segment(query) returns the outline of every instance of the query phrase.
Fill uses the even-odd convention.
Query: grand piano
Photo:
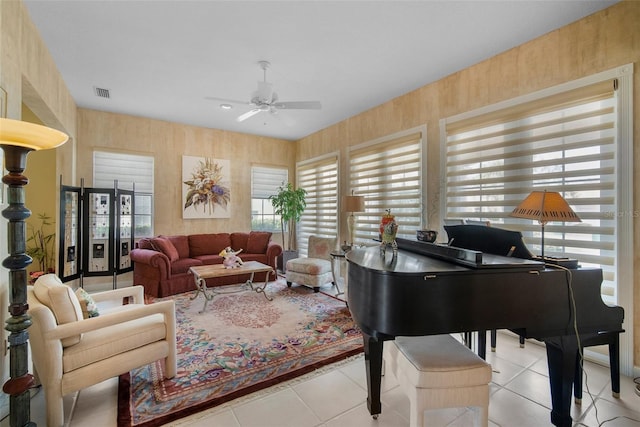
[[[600,295],[602,269],[582,268],[571,270],[550,267],[537,261],[484,253],[479,251],[409,240],[398,239],[399,249],[395,255],[391,249],[383,251],[380,246],[354,249],[345,256],[348,262],[348,305],[355,321],[363,333],[369,412],[375,419],[381,412],[380,393],[383,344],[397,336],[417,336],[476,331],[499,329],[517,330],[522,336],[539,340],[546,344],[552,402],[551,423],[557,426],[572,426],[570,408],[578,348],[578,336],[586,340],[603,333],[622,332],[623,308],[604,305]]]

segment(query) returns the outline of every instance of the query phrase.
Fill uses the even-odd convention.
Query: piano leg
[[[381,386],[382,355],[383,351],[383,342],[364,333],[363,332],[364,350],[368,392],[367,405],[370,413],[376,420],[381,412],[380,392]]]
[[[563,336],[548,340],[545,340],[547,353],[552,402],[551,423],[558,427],[572,427],[572,419],[570,414],[572,395],[572,391],[575,374],[576,356],[578,349],[576,338],[575,336]]]
[[[481,330],[477,332],[478,336],[477,337],[477,352],[479,357],[486,360],[486,330]]]

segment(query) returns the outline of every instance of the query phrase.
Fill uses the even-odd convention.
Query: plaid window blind
[[[354,148],[349,151],[349,189],[356,195],[365,197],[365,213],[355,213],[355,234],[354,239],[356,244],[371,244],[373,238],[378,238],[381,218],[387,209],[391,209],[399,228],[397,237],[415,238],[417,230],[421,228],[422,205],[422,132],[418,131],[372,144]]]
[[[269,197],[278,193],[278,188],[284,184],[285,186],[288,182],[288,170],[285,168],[278,168],[254,166],[251,169],[251,179],[252,199],[269,199]]]
[[[616,301],[617,247],[616,243],[617,179],[617,121],[615,80],[609,79],[457,121],[446,121],[446,195],[445,217],[487,220],[523,232],[527,244],[535,254],[541,251],[541,227],[537,221],[509,217],[509,213],[533,190],[559,191],[581,219],[580,223],[549,222],[545,227],[545,255],[577,258],[583,266],[596,266],[603,269],[604,279],[602,290],[605,300]]]
[[[307,190],[306,207],[298,226],[297,234],[298,250],[302,256],[307,256],[308,239],[311,234],[322,237],[336,237],[338,220],[337,204],[338,196],[338,156],[333,154],[326,157],[299,164],[297,168],[297,187]]]
[[[135,185],[135,215],[134,220],[135,224],[134,233],[136,238],[154,236],[153,218],[154,192],[154,157],[124,153],[119,153],[99,151],[94,151],[93,166],[93,187],[98,188],[113,188],[116,180],[119,189],[134,190]]]

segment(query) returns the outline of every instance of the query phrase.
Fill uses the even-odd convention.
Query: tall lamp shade
[[[28,328],[31,324],[31,319],[27,312],[27,280],[26,267],[33,261],[26,253],[26,219],[32,214],[24,205],[25,196],[24,187],[28,182],[28,178],[22,174],[26,167],[27,154],[31,151],[54,148],[63,144],[68,140],[68,136],[61,132],[41,125],[15,120],[0,118],[0,145],[5,155],[5,166],[9,173],[2,178],[2,182],[8,186],[7,195],[8,207],[2,211],[2,216],[8,220],[8,249],[9,255],[1,264],[9,270],[9,312],[11,316],[6,322],[5,329],[10,332],[9,338],[10,364],[10,378],[3,386],[3,391],[10,396],[10,426],[31,426],[36,425],[30,421],[30,390],[35,383],[32,375],[28,373]]]
[[[550,221],[573,222],[582,222],[579,217],[572,209],[563,197],[557,192],[549,192],[545,190],[543,191],[533,191],[511,212],[510,216],[515,217],[536,220],[541,224],[541,257],[544,262],[544,235],[545,225]]]
[[[343,212],[349,212],[350,214],[347,219],[348,228],[350,240],[349,245],[353,245],[354,241],[355,223],[355,216],[352,214],[355,212],[363,212],[365,209],[365,202],[363,196],[359,196],[353,195],[353,190],[351,195],[342,196],[341,205]]]

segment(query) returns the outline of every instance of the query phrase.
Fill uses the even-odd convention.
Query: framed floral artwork
[[[230,218],[230,203],[231,199],[230,188],[230,161],[203,157],[183,156],[182,165],[182,187],[183,219],[222,218]]]

